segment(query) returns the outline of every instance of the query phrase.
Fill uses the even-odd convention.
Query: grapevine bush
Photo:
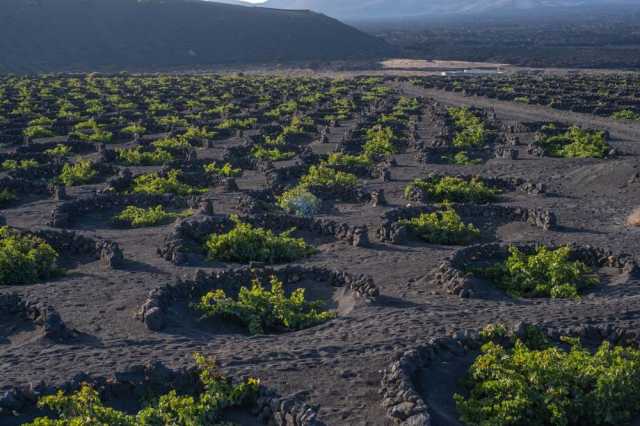
[[[134,206],[127,206],[124,210],[114,217],[114,221],[116,224],[120,224],[132,227],[146,227],[153,226],[170,222],[179,217],[186,217],[192,212],[188,211],[181,213],[168,212],[160,205],[146,209]]]
[[[180,170],[170,170],[165,177],[161,176],[157,173],[153,173],[137,176],[134,180],[132,191],[136,193],[161,194],[172,193],[176,195],[189,195],[206,192],[206,189],[198,189],[179,181],[181,174]]]
[[[232,219],[235,225],[234,229],[224,234],[212,234],[206,243],[206,248],[210,258],[216,260],[245,263],[255,261],[273,264],[293,261],[313,254],[316,250],[310,246],[302,238],[295,238],[291,236],[293,229],[277,235],[270,230],[261,228],[255,228],[249,224],[244,223],[233,215]]]
[[[441,202],[445,201],[454,202],[470,202],[481,203],[495,201],[497,197],[498,190],[491,188],[477,178],[466,180],[456,177],[447,176],[443,177],[433,177],[425,179],[417,179],[405,188],[405,198],[409,199],[413,191],[417,189],[424,191],[430,201],[435,202]]]
[[[542,137],[538,143],[548,154],[555,157],[574,158],[602,158],[606,156],[610,149],[606,141],[605,134],[601,131],[589,131],[573,126],[566,132],[559,135]]]
[[[330,311],[322,311],[323,301],[305,301],[305,290],[301,288],[295,290],[287,298],[282,282],[273,276],[270,281],[271,289],[266,291],[257,279],[253,281],[251,288],[241,287],[236,301],[227,296],[223,290],[212,291],[203,296],[196,308],[207,317],[219,315],[230,317],[243,323],[248,329],[251,334],[263,334],[268,331],[281,329],[298,330],[308,328],[334,318],[336,314]]]
[[[29,284],[48,279],[60,271],[56,267],[58,254],[47,242],[35,236],[20,233],[12,228],[5,226],[0,228],[0,285],[18,285]]]
[[[509,256],[505,262],[477,271],[479,275],[491,279],[496,285],[514,296],[527,297],[577,298],[580,294],[597,284],[598,280],[590,269],[582,262],[569,260],[571,251],[570,247],[562,247],[553,250],[541,245],[534,254],[529,255],[514,247],[509,247]]]
[[[477,426],[616,426],[626,424],[640,412],[640,353],[638,349],[614,346],[605,341],[593,354],[582,346],[577,339],[564,339],[570,346],[569,350],[548,346],[540,348],[533,348],[518,339],[511,350],[493,342],[486,343],[470,369],[466,381],[467,397],[457,394],[454,397],[463,424]]]
[[[435,244],[458,245],[463,245],[468,244],[480,238],[480,230],[472,224],[465,224],[453,208],[447,206],[444,210],[426,214],[407,220],[400,222],[407,225],[422,239],[427,242]]]
[[[38,403],[39,407],[58,412],[57,420],[46,417],[38,418],[24,426],[195,426],[204,425],[221,426],[230,424],[222,422],[222,416],[227,408],[248,407],[255,404],[260,384],[259,379],[251,378],[234,385],[231,380],[220,373],[213,361],[195,353],[196,363],[199,369],[199,380],[203,389],[201,393],[194,395],[179,395],[174,390],[162,396],[133,416],[104,405],[97,391],[87,384],[83,384],[80,390],[70,395],[59,390],[55,395],[42,397]]]
[[[68,186],[73,186],[91,183],[97,177],[97,172],[93,167],[93,163],[87,159],[73,164],[66,164],[64,165],[61,173],[58,178],[62,183]]]

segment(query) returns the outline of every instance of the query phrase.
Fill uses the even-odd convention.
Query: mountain
[[[391,50],[384,42],[326,16],[308,11],[295,11],[248,7],[192,0],[1,0],[0,5],[0,72],[61,71],[73,71],[160,70],[175,67],[195,67],[204,65],[309,60],[329,60],[380,57]]]
[[[341,19],[354,20],[402,17],[412,17],[420,15],[433,16],[469,15],[471,14],[532,12],[536,13],[543,10],[561,8],[577,8],[589,6],[626,4],[631,5],[637,4],[637,0],[450,0],[444,1],[436,0],[294,0],[269,0],[260,6],[273,8],[292,9],[308,9]]]

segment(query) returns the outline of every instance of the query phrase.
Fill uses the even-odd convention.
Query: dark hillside
[[[388,48],[383,42],[326,16],[306,11],[288,11],[244,7],[199,1],[165,0],[3,0],[0,4],[0,72],[141,69],[231,63],[362,58],[384,55]]]

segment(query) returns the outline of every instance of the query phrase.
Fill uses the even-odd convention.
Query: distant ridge
[[[223,64],[313,60],[360,59],[383,56],[391,50],[383,41],[365,34],[334,19],[307,11],[289,11],[247,7],[193,0],[1,0],[0,5],[0,72],[70,71],[137,69],[143,70]]]
[[[507,14],[512,13],[537,12],[543,9],[566,9],[596,6],[623,5],[637,5],[638,0],[449,0],[445,1],[439,0],[269,0],[260,6],[283,9],[308,9],[341,19],[353,20],[372,19],[387,19],[396,17],[439,16],[469,15],[493,13]]]

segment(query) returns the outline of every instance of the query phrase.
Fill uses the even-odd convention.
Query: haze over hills
[[[637,4],[637,0],[449,0],[445,2],[437,0],[293,0],[268,0],[259,6],[288,9],[308,9],[341,19],[357,20],[362,19],[374,19],[400,17],[414,17],[419,15],[430,16],[461,15],[493,13],[539,12],[548,9],[565,8],[577,8],[602,5],[630,5]]]
[[[218,64],[368,58],[383,55],[390,49],[384,42],[326,16],[306,11],[291,11],[244,7],[192,0],[2,0],[0,7],[0,71],[22,72],[29,71],[68,71],[136,69],[145,70]]]

